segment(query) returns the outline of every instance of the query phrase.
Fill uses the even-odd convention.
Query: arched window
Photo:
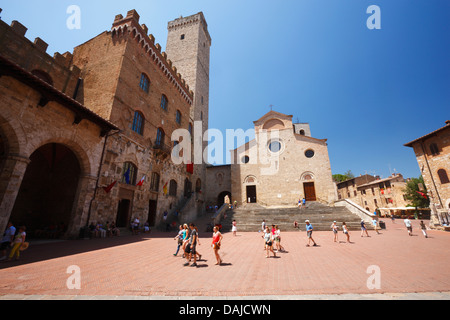
[[[168,110],[168,100],[166,96],[164,95],[162,95],[161,100],[161,108],[166,111]]]
[[[134,117],[132,129],[135,132],[141,135],[143,135],[144,127],[144,116],[138,111],[136,111]]]
[[[157,131],[157,135],[155,144],[157,145],[155,146],[162,146],[164,144],[165,134],[162,128],[158,128]]]
[[[436,143],[432,143],[431,145],[430,143],[430,151],[432,155],[436,155],[439,154],[439,150],[437,145]]]
[[[196,182],[196,187],[195,191],[198,192],[202,191],[201,190],[202,184],[201,185],[201,181],[199,178]]]
[[[156,192],[160,191],[159,190],[160,176],[158,173],[153,172],[151,176],[150,190]]]
[[[170,182],[169,191],[169,196],[177,196],[177,182],[175,180],[171,180]]]
[[[140,87],[144,92],[149,93],[150,81],[148,77],[143,73],[141,75],[140,83]]]
[[[121,182],[130,185],[134,185],[136,184],[137,168],[133,163],[129,162],[125,162],[123,168],[122,178]]]
[[[177,109],[176,116],[176,122],[179,124],[181,124],[181,120],[182,116],[180,111],[178,110]]]
[[[439,171],[438,169],[438,174],[441,184],[445,184],[450,182],[450,181],[447,174],[446,170],[442,169],[440,169]]]

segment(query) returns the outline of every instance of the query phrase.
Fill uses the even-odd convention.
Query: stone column
[[[4,160],[3,169],[0,174],[0,229],[2,233],[6,227],[12,211],[23,179],[28,165],[31,161],[28,157],[21,155],[17,155],[9,154]]]
[[[90,204],[94,196],[95,189],[97,177],[89,175],[81,175],[79,179],[77,191],[74,201],[71,219],[67,230],[66,237],[71,238],[77,238],[79,234],[80,228],[85,227],[88,217]]]

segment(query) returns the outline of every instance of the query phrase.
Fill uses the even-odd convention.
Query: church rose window
[[[277,153],[281,151],[282,146],[280,142],[278,141],[274,141],[269,144],[269,150],[274,153]]]
[[[305,152],[305,156],[308,158],[313,158],[315,156],[315,152],[312,150],[308,150]]]

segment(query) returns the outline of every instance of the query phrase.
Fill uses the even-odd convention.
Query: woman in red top
[[[216,258],[217,262],[216,265],[220,265],[222,262],[221,258],[219,254],[220,246],[221,246],[221,242],[223,238],[222,234],[219,232],[219,228],[218,227],[214,227],[213,239],[212,240],[212,245]]]

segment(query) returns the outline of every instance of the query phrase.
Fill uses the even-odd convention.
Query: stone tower
[[[206,21],[202,12],[186,17],[181,17],[168,23],[168,37],[166,47],[166,52],[168,57],[194,93],[194,100],[191,109],[191,119],[194,132],[194,136],[199,137],[199,130],[201,129],[202,137],[209,126],[209,84],[211,39]],[[193,181],[194,187],[199,178],[202,185],[201,189],[205,190],[206,178],[206,172],[205,174],[206,162],[200,165],[198,155],[201,154],[197,151],[192,161],[195,163]],[[202,142],[202,150],[206,150],[208,142]],[[197,145],[201,142],[196,141]]]

